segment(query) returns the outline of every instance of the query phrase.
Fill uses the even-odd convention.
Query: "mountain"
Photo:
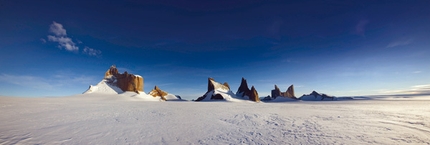
[[[325,94],[321,94],[315,91],[313,91],[313,92],[307,95],[305,94],[299,98],[300,100],[309,101],[329,101],[338,100],[337,97],[331,96],[329,96]]]
[[[236,93],[236,96],[245,99],[257,102],[261,102],[260,101],[258,94],[258,93],[254,87],[253,85],[251,89],[251,91],[248,87],[247,80],[242,77],[241,83]]]
[[[230,89],[227,83],[221,84],[217,82],[212,78],[208,78],[208,85],[207,92],[202,96],[196,99],[195,101],[199,101],[216,100],[234,100],[233,96],[235,96],[235,95]]]
[[[146,94],[143,90],[143,78],[138,75],[129,74],[126,72],[123,74],[118,73],[118,71],[115,66],[111,66],[105,74],[104,78],[96,85],[91,85],[83,94],[88,97],[94,97],[101,96],[109,98],[114,96],[114,98],[120,97],[131,98],[136,99],[136,101],[155,101],[174,100],[178,98],[175,95],[169,94],[162,97],[160,96],[154,96]]]
[[[104,79],[107,80],[107,84],[108,83],[119,88],[123,91],[132,91],[138,93],[139,93],[139,91],[143,92],[143,88],[144,86],[143,81],[144,81],[143,77],[142,77],[138,75],[130,74],[126,71],[123,74],[119,73],[115,65],[113,65],[106,71]]]
[[[170,94],[162,90],[157,86],[155,86],[153,90],[152,89],[150,93],[149,91],[149,95],[153,96],[154,97],[159,97],[163,100],[165,101],[176,100],[181,100],[181,98],[176,96],[177,95]]]
[[[294,86],[292,85],[287,88],[286,92],[281,92],[277,85],[275,85],[275,89],[271,91],[272,99],[276,99],[278,97],[283,97],[290,98],[296,100],[297,100],[297,99],[294,94]]]

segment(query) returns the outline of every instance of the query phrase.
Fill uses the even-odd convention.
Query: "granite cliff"
[[[141,76],[138,75],[130,74],[126,71],[122,74],[118,72],[117,68],[113,65],[106,71],[104,79],[108,80],[107,82],[112,85],[116,86],[122,90],[123,91],[132,91],[137,93],[142,92],[143,92],[144,82],[143,84],[144,80]]]

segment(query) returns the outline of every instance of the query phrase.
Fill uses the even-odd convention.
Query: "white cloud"
[[[50,32],[56,35],[57,36],[66,36],[67,34],[66,35],[66,30],[64,29],[62,24],[58,23],[57,23],[54,21],[50,26],[49,32]]]
[[[83,51],[83,53],[91,56],[100,56],[101,55],[101,51],[99,50],[87,47],[85,47]]]
[[[75,44],[82,44],[83,42],[77,39],[75,43],[71,38],[67,36],[66,30],[63,26],[63,25],[54,21],[50,26],[49,31],[49,32],[54,35],[47,35],[48,41],[55,42],[57,42],[60,49],[64,48],[65,50],[73,52],[77,52],[79,51],[79,47]],[[83,54],[86,54],[90,56],[95,56],[99,57],[100,56],[102,52],[99,50],[93,48],[87,47],[85,47],[82,51]],[[42,38],[40,40],[44,43],[46,43],[46,40]]]
[[[71,51],[75,52],[79,50],[79,48],[74,44],[76,44],[71,38],[67,37],[66,31],[63,27],[63,25],[54,21],[50,26],[49,32],[54,34],[56,36],[50,35],[47,36],[49,41],[56,42],[60,43],[59,44],[58,46],[60,49],[63,48],[67,50],[67,51]]]
[[[400,40],[394,41],[392,42],[387,45],[387,48],[394,47],[398,46],[407,45],[413,42],[413,39],[402,39],[404,40]]]
[[[58,42],[59,44],[58,48],[63,48],[67,50],[68,51],[78,51],[79,49],[72,40],[71,38],[64,36],[56,36],[48,35],[48,39],[49,41]]]

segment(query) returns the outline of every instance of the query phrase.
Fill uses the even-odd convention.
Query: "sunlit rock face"
[[[156,86],[155,85],[154,89],[148,94],[154,97],[158,97],[157,96],[161,97],[162,100],[166,100],[165,96],[169,95],[168,94],[168,93],[158,88],[160,87]]]
[[[298,99],[295,96],[294,91],[294,87],[293,85],[289,86],[286,92],[281,92],[277,85],[275,85],[275,89],[271,91],[272,98],[275,99],[277,97],[285,97],[294,99]]]
[[[141,76],[132,74],[128,74],[128,72],[126,71],[122,74],[118,72],[117,68],[113,65],[106,71],[105,75],[105,79],[109,80],[109,83],[113,84],[120,88],[123,91],[133,91],[137,93],[139,93],[139,91],[143,92],[144,82],[143,84],[144,80]]]
[[[251,101],[260,102],[260,100],[258,96],[258,93],[254,87],[253,85],[251,89],[251,91],[248,87],[247,80],[242,77],[241,83],[236,93],[236,96],[239,97],[240,97],[251,100]]]
[[[206,93],[202,96],[196,99],[195,101],[210,100],[222,100],[230,98],[233,94],[230,90],[228,83],[221,84],[217,82],[212,78],[208,78],[208,88]]]
[[[248,97],[249,95],[249,100],[257,102],[260,102],[260,97],[259,99],[258,93],[255,88],[256,87],[252,86],[251,89],[247,94]]]

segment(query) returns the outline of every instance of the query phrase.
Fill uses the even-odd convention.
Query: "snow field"
[[[430,109],[428,100],[417,101],[411,100],[398,101],[394,100],[382,100],[310,102],[302,101],[278,103],[249,103],[223,102],[192,102],[188,101],[174,102],[158,102],[144,101],[138,96],[126,96],[95,94],[84,94],[70,97],[54,98],[22,98],[0,97],[0,109],[2,114],[0,118],[0,144],[430,144]]]

